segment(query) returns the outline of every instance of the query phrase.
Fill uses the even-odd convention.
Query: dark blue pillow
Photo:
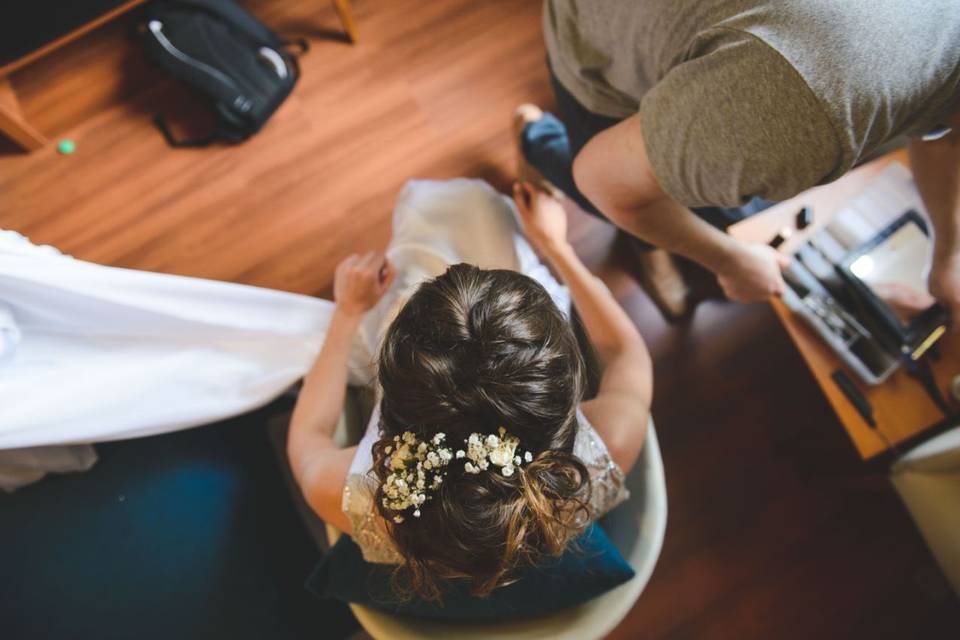
[[[474,621],[498,620],[547,614],[585,602],[631,579],[635,574],[598,524],[590,526],[560,558],[541,566],[520,571],[516,582],[497,589],[488,597],[483,599],[472,597],[464,580],[450,580],[440,585],[443,596],[443,607],[416,598],[402,603],[393,594],[391,587],[392,566],[366,563],[359,548],[349,536],[343,535],[317,566],[307,581],[307,588],[316,595],[371,607],[389,613],[439,620]]]

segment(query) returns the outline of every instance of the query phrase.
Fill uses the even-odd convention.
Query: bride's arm
[[[375,305],[389,287],[394,275],[391,266],[382,253],[373,251],[363,256],[351,255],[338,266],[335,278],[334,295],[337,305],[321,350],[305,380],[292,416],[287,443],[287,454],[293,473],[307,502],[323,520],[346,532],[350,532],[349,522],[341,510],[341,497],[348,470],[356,448],[339,449],[331,438],[342,411],[347,383],[347,367],[352,342],[364,314]]]
[[[653,380],[651,359],[645,343],[633,323],[602,282],[590,273],[566,240],[566,215],[560,203],[548,195],[524,185],[515,189],[515,198],[528,236],[539,252],[547,258],[568,286],[589,338],[605,366],[596,398],[583,403],[582,409],[607,446],[612,459],[627,473],[635,463],[643,446],[652,398]]]

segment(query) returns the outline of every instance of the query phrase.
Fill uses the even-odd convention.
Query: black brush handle
[[[855,384],[840,368],[831,373],[831,377],[847,398],[871,428],[876,428],[876,424],[870,403]]]

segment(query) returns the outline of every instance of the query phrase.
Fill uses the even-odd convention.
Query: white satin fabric
[[[317,353],[333,304],[299,295],[227,283],[101,266],[67,257],[50,248],[34,246],[14,232],[0,234],[0,303],[17,325],[0,365],[0,449],[92,442],[144,436],[186,428],[232,416],[267,403],[302,375]]]

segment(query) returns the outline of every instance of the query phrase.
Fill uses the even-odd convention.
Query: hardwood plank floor
[[[304,76],[292,97],[260,134],[239,147],[170,151],[149,122],[152,114],[189,115],[190,96],[154,71],[126,38],[127,23],[110,26],[13,76],[26,113],[45,134],[75,139],[78,153],[60,157],[52,147],[25,157],[5,147],[0,152],[0,225],[82,258],[112,265],[234,281],[317,295],[328,293],[335,264],[347,253],[385,245],[393,201],[406,179],[478,176],[505,190],[513,173],[509,117],[519,102],[553,103],[545,69],[538,0],[353,1],[361,39],[357,47],[344,43],[332,4],[313,0],[253,0],[247,6],[280,33],[309,36],[313,48],[302,61]],[[655,414],[667,472],[670,514],[665,547],[649,588],[612,638],[953,638],[960,627],[960,607],[881,470],[860,462],[798,356],[768,308],[713,303],[702,306],[688,327],[666,327],[623,266],[610,228],[575,212],[571,231],[578,249],[618,296],[651,344],[657,371]]]

